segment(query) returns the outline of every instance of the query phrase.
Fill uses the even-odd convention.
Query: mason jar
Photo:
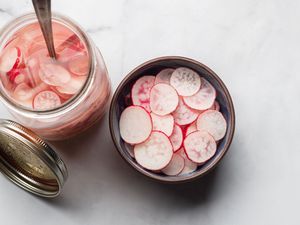
[[[17,102],[10,96],[7,93],[2,80],[0,84],[0,96],[2,101],[16,121],[35,132],[45,139],[50,140],[60,140],[72,137],[86,130],[98,121],[102,117],[106,110],[111,96],[111,86],[106,67],[102,55],[87,33],[75,23],[67,17],[57,14],[52,14],[52,21],[66,27],[76,34],[85,45],[89,56],[89,68],[86,80],[81,89],[72,98],[61,105],[53,109],[41,111],[32,109],[25,107]],[[4,27],[0,34],[0,50],[4,49],[8,41],[21,29],[31,24],[37,23],[37,19],[34,13],[30,13],[15,19]]]

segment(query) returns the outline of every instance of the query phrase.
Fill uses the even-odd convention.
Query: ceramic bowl
[[[112,138],[117,150],[126,162],[139,172],[146,176],[161,182],[170,183],[179,183],[193,180],[200,177],[213,169],[221,160],[228,150],[233,138],[235,126],[235,116],[233,103],[230,95],[225,85],[219,77],[218,75],[205,65],[192,59],[176,56],[167,56],[154,59],[146,62],[136,68],[127,75],[121,82],[117,88],[113,96],[110,108],[109,119],[110,130]],[[227,131],[225,137],[219,142],[216,154],[203,165],[198,167],[196,171],[186,175],[176,176],[167,176],[163,174],[150,171],[145,169],[137,163],[133,157],[131,157],[129,149],[131,147],[125,143],[120,136],[119,125],[119,121],[121,113],[128,105],[128,98],[132,86],[139,77],[146,75],[155,75],[164,68],[177,68],[179,67],[186,67],[195,71],[211,83],[217,91],[217,100],[220,105],[220,110],[224,116],[227,122]]]

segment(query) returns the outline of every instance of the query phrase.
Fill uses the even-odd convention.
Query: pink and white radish
[[[194,122],[187,127],[185,135],[187,136],[188,135],[193,132],[197,131],[197,125],[196,121]]]
[[[89,57],[85,55],[80,55],[76,57],[72,58],[68,64],[68,67],[71,72],[76,75],[81,76],[86,76],[88,74],[89,68]]]
[[[188,68],[182,67],[175,69],[170,79],[170,83],[177,91],[180,96],[191,96],[195,94],[199,91],[201,84],[201,80],[199,75],[194,71]]]
[[[129,107],[128,107],[122,112],[119,123],[120,130],[120,134],[123,140],[128,143],[133,144],[137,144],[143,142],[150,136],[152,129],[152,123],[150,115],[143,107],[137,106],[131,106]]]
[[[35,96],[33,102],[33,108],[36,110],[47,110],[55,108],[61,105],[61,101],[59,97],[55,92],[51,91],[42,91]]]
[[[58,86],[65,86],[71,79],[71,74],[62,66],[58,64],[48,63],[40,65],[39,76],[41,80],[45,83],[49,85]]]
[[[197,110],[204,110],[208,109],[213,106],[216,96],[216,92],[213,86],[206,80],[202,78],[201,79],[201,87],[199,91],[197,93],[192,96],[188,96],[183,98],[184,102],[190,107]]]
[[[184,159],[180,154],[173,154],[173,156],[169,164],[163,169],[161,171],[165,174],[169,176],[175,176],[181,173],[181,172],[184,168],[185,164]]]
[[[197,120],[197,129],[201,131],[206,131],[211,134],[216,141],[217,141],[221,139],[225,136],[227,128],[227,124],[225,119],[221,113],[215,110],[208,110],[199,115],[199,116]]]
[[[190,134],[185,138],[184,143],[184,147],[187,157],[192,161],[200,165],[204,163],[208,160],[213,157],[216,152],[217,147],[216,143],[214,139],[208,132],[204,131],[197,131]]]
[[[76,94],[83,86],[86,81],[86,77],[84,76],[71,76],[71,78],[68,82],[68,83],[62,86],[56,86],[57,91],[58,91],[63,94],[72,95]]]
[[[167,84],[161,83],[157,83],[159,84],[154,85],[151,90],[150,93],[150,107],[151,111],[158,115],[162,116],[171,113],[177,108],[179,99],[178,95],[175,89],[171,86]]]
[[[169,139],[164,133],[157,131],[153,131],[150,136],[145,142],[135,145],[134,150],[134,152],[135,158],[138,163],[139,164],[146,169],[153,170],[155,171],[160,170],[166,167],[170,162],[172,158],[173,154],[173,148]]]
[[[174,127],[174,120],[173,116],[169,114],[164,116],[159,116],[154,113],[151,113],[151,116],[153,124],[153,130],[160,131],[164,133],[168,136],[169,136],[172,134]]]
[[[136,81],[132,88],[131,92],[131,96],[133,104],[134,105],[140,106],[144,107],[148,112],[152,111],[150,109],[150,92],[153,86],[154,86],[155,78],[154,76],[143,76]]]
[[[170,80],[171,76],[174,71],[174,69],[168,68],[166,69],[164,69],[157,74],[155,80],[155,84],[162,83],[170,84]]]
[[[9,48],[5,49],[0,59],[0,71],[3,72],[8,72],[12,70],[13,69],[15,69],[20,66],[23,62],[23,58],[22,53],[19,47],[11,47],[13,48]]]
[[[173,131],[173,132],[169,138],[173,147],[173,151],[175,152],[181,148],[183,141],[183,135],[182,128],[176,124],[175,125]]]
[[[179,175],[186,175],[191,173],[197,170],[198,166],[198,164],[193,162],[192,161],[188,159],[184,150],[184,148],[181,148],[178,152],[184,159],[184,164],[185,164],[183,169],[180,173]]]
[[[190,108],[187,106],[185,104],[181,98],[180,97],[178,106],[176,109],[172,114],[175,120],[175,124],[176,123],[179,125],[186,125],[191,123],[195,121],[197,118],[199,114],[199,112]]]

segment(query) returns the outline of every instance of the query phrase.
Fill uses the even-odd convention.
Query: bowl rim
[[[109,112],[109,127],[111,136],[115,147],[118,152],[125,161],[136,171],[153,180],[158,181],[162,183],[183,183],[193,181],[205,175],[213,170],[219,163],[223,158],[228,151],[233,139],[234,134],[235,130],[235,112],[232,99],[230,94],[227,88],[219,76],[211,69],[207,66],[200,62],[190,58],[181,56],[163,56],[148,60],[136,67],[127,74],[118,85],[118,86],[114,92],[111,102]],[[150,171],[146,171],[139,167],[134,163],[132,159],[129,159],[124,150],[118,147],[117,141],[113,127],[113,122],[112,118],[114,105],[116,104],[116,100],[122,89],[127,80],[131,78],[133,74],[150,64],[155,63],[161,61],[167,61],[170,60],[178,60],[191,63],[201,67],[209,73],[219,84],[223,90],[227,99],[229,103],[228,106],[230,113],[230,124],[232,129],[228,130],[229,134],[228,139],[224,146],[222,151],[218,154],[212,163],[208,166],[198,171],[192,173],[188,176],[168,176],[169,179],[165,179],[165,177],[159,177],[154,173]]]

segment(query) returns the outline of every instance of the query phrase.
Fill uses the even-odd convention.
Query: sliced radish
[[[75,51],[79,51],[83,49],[84,49],[84,45],[83,44],[80,40],[78,36],[75,34],[73,34],[64,41],[56,48],[56,52],[60,52],[64,50],[66,48],[70,48],[74,50]]]
[[[186,135],[185,133],[186,136],[193,132],[197,131],[197,125],[196,121],[194,122],[188,126],[188,128],[186,130]]]
[[[215,110],[208,110],[199,115],[199,116],[197,120],[197,129],[201,131],[206,131],[211,134],[216,141],[220,140],[221,139],[225,136],[227,127],[227,124],[225,119],[221,113]]]
[[[174,69],[168,68],[169,69],[164,69],[157,74],[155,80],[155,84],[162,83],[170,84],[170,80],[171,76],[174,71]]]
[[[186,175],[191,173],[197,170],[198,164],[193,162],[192,161],[188,159],[184,150],[184,148],[182,148],[177,152],[184,158],[184,162],[185,164],[183,169],[179,175]]]
[[[3,72],[8,72],[18,67],[23,61],[22,53],[19,47],[11,47],[13,48],[9,48],[5,49],[0,59],[0,71]]]
[[[175,89],[169,85],[164,83],[160,83],[155,85],[154,85],[150,93],[150,108],[155,114],[160,115],[166,115],[173,112],[176,108],[178,105],[179,98],[177,93]]]
[[[183,139],[183,133],[181,127],[176,124],[175,125],[173,131],[173,132],[170,137],[171,138],[169,138],[173,147],[173,151],[175,152],[180,149],[181,145],[182,147]]]
[[[88,74],[89,68],[89,57],[85,55],[82,55],[78,56],[69,61],[68,66],[69,70],[74,74],[80,76],[86,76]]]
[[[25,101],[33,98],[33,93],[31,87],[26,84],[27,83],[21,83],[23,84],[19,84],[15,89],[13,94],[15,99],[17,99],[19,101]]]
[[[153,76],[143,76],[136,81],[132,88],[131,92],[131,96],[133,104],[134,105],[140,106],[144,107],[148,112],[152,111],[150,109],[150,93],[151,89],[154,85],[155,77]]]
[[[36,95],[33,101],[33,108],[37,110],[47,110],[55,108],[61,105],[61,101],[59,97],[55,92],[51,91],[42,91]]]
[[[201,80],[199,75],[194,71],[188,68],[182,67],[180,67],[175,70],[172,75],[170,80],[170,84],[175,88],[180,96],[191,96],[195,94],[199,91],[201,84]]]
[[[132,106],[128,107],[122,112],[119,123],[120,129],[120,134],[123,140],[128,143],[133,144],[135,144],[140,143],[144,141],[150,136],[152,129],[152,123],[150,115],[145,109],[139,106]]]
[[[57,86],[64,86],[70,81],[71,77],[70,73],[62,66],[57,64],[52,63],[48,63],[46,64],[42,64],[39,73],[40,79],[45,83],[50,85]]]
[[[179,154],[173,154],[173,156],[170,162],[165,168],[161,170],[164,174],[171,176],[175,176],[179,174],[184,168],[185,163],[184,162],[184,158]]]
[[[134,149],[134,153],[136,161],[143,167],[146,169],[153,170],[155,171],[160,170],[167,166],[171,160],[173,155],[173,149],[170,141],[167,136],[163,133],[158,131],[153,131],[148,139],[144,142],[140,144],[135,145]]]
[[[216,152],[217,147],[216,143],[214,139],[208,132],[204,131],[197,131],[190,134],[185,138],[184,143],[184,147],[187,157],[192,161],[198,164],[202,164],[211,158]]]
[[[153,130],[160,131],[164,133],[168,136],[169,136],[172,134],[174,127],[174,120],[173,116],[169,114],[164,116],[159,116],[154,113],[151,113],[151,116],[153,124]]]
[[[190,107],[197,110],[204,110],[208,109],[213,106],[216,96],[216,92],[214,87],[207,81],[205,79],[201,78],[201,87],[200,89],[195,95],[186,97],[183,98],[185,103]]]
[[[195,121],[197,118],[199,114],[199,112],[190,108],[184,104],[183,100],[180,97],[178,106],[176,109],[172,114],[173,114],[175,121],[178,125],[186,125],[191,123]]]
[[[60,93],[65,94],[72,95],[78,93],[79,91],[83,86],[86,81],[87,77],[85,76],[72,76],[68,83],[67,83],[63,86],[57,86],[56,88]]]

